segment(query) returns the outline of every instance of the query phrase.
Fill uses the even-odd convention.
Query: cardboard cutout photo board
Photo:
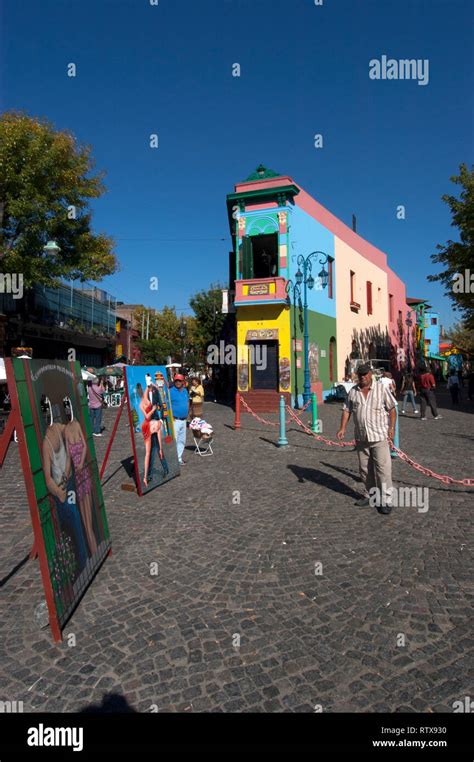
[[[56,640],[61,639],[61,630],[111,548],[110,538],[91,429],[87,397],[78,362],[46,360],[10,359],[6,361],[7,375],[27,492],[51,627]]]
[[[142,495],[180,474],[175,440],[174,425],[167,382],[166,368],[162,366],[126,366],[124,370],[128,407],[138,493]]]

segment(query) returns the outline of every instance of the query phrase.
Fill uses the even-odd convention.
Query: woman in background
[[[204,388],[197,377],[193,377],[191,380],[191,385],[189,390],[190,402],[190,418],[202,417],[203,404],[204,398]]]
[[[102,412],[105,390],[104,377],[101,377],[97,384],[93,382],[88,382],[88,403],[90,412],[93,431],[93,435],[97,437],[102,435]]]

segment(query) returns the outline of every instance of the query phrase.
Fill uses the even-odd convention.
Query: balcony
[[[287,295],[285,290],[286,280],[284,277],[274,276],[276,277],[238,280],[235,281],[235,306],[248,306],[254,304],[287,304]]]

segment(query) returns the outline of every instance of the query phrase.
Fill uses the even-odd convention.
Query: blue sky
[[[348,225],[356,213],[359,233],[388,254],[390,266],[406,281],[408,296],[427,296],[440,311],[443,325],[454,322],[450,306],[439,285],[426,282],[426,275],[435,271],[429,257],[438,243],[456,235],[441,194],[455,190],[449,181],[461,162],[472,162],[473,70],[471,31],[474,17],[471,0],[326,0],[318,7],[313,0],[159,0],[157,7],[142,0],[2,0],[2,109],[19,109],[50,119],[57,128],[69,128],[80,141],[92,145],[97,167],[106,171],[107,194],[94,203],[94,228],[114,236],[121,270],[100,284],[124,302],[141,302],[160,309],[166,303],[188,311],[189,295],[213,282],[226,280],[230,245],[225,196],[260,163],[290,176]],[[368,77],[370,59],[382,57],[429,59],[429,85],[421,86],[415,81],[373,81]],[[323,133],[324,149],[314,149],[313,134]],[[148,290],[151,275],[159,278],[159,292]],[[149,148],[149,134],[159,135],[159,149]],[[406,206],[406,220],[395,218],[398,204]],[[67,64],[76,63],[77,77],[67,77]],[[232,63],[241,64],[241,78],[232,77]]]

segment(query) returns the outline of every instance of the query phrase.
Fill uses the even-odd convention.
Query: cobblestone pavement
[[[143,498],[119,488],[127,478],[121,462],[132,454],[125,415],[122,419],[105,477],[104,491],[114,549],[64,630],[64,643],[53,645],[49,629],[39,630],[33,612],[43,596],[37,561],[25,561],[33,539],[16,445],[12,445],[0,477],[1,531],[0,700],[23,700],[25,711],[76,711],[93,705],[119,710],[312,712],[318,704],[323,711],[452,711],[452,702],[474,694],[472,663],[472,537],[469,532],[474,490],[448,486],[426,478],[399,461],[393,462],[396,485],[429,487],[429,510],[423,514],[414,507],[398,508],[388,517],[354,505],[357,466],[355,452],[322,445],[298,430],[290,430],[288,449],[276,448],[276,431],[242,415],[243,430],[232,431],[233,412],[226,407],[206,402],[204,415],[215,427],[215,455],[206,459],[195,456],[189,446],[182,475]],[[473,403],[453,412],[441,394],[442,421],[401,419],[400,447],[423,464],[456,477],[474,476]],[[325,405],[319,408],[325,435],[335,437],[341,406]],[[109,437],[95,441],[100,462]],[[110,434],[114,413],[106,411],[105,421]],[[149,574],[152,562],[158,562],[158,575]],[[69,634],[75,634],[76,646],[68,646]]]

